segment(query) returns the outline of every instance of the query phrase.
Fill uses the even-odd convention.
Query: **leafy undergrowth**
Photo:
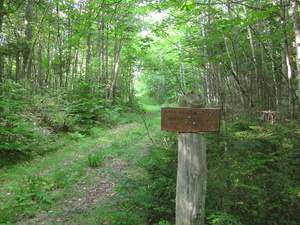
[[[122,124],[127,123],[130,117],[123,117],[125,113],[138,111],[137,98],[132,99],[131,103],[117,102],[113,102],[103,99],[104,93],[97,87],[81,81],[74,83],[74,87],[72,93],[66,94],[64,90],[46,93],[39,95],[30,96],[26,89],[20,84],[6,78],[0,86],[0,168],[9,165],[30,160],[37,155],[47,154],[51,151],[55,151],[61,147],[51,143],[60,138],[58,136],[68,133],[71,139],[77,140],[92,133],[92,129],[96,127],[100,127],[104,128],[108,127],[112,128],[117,124]],[[67,139],[63,139],[62,145],[68,145]],[[122,117],[122,120],[118,119]]]
[[[105,128],[92,128],[89,136],[76,132],[58,137],[56,141],[45,146],[49,151],[24,161],[1,168],[0,189],[1,204],[0,224],[104,224],[112,220],[111,215],[107,216],[108,212],[99,213],[99,209],[103,209],[103,205],[116,200],[116,186],[124,177],[143,173],[141,168],[133,165],[147,152],[149,146],[154,145],[149,138],[149,132],[159,128],[159,107],[150,109],[147,113],[147,121],[144,113],[128,114],[119,118],[120,124],[111,129]]]
[[[237,121],[228,125],[227,129],[222,132],[218,135],[208,135],[208,165],[209,169],[207,190],[208,190],[206,207],[208,224],[299,224],[300,218],[299,212],[300,210],[300,130],[299,123],[294,122],[282,124],[253,124],[243,121]]]

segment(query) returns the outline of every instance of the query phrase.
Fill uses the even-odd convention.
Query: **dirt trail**
[[[43,211],[36,212],[29,217],[21,217],[17,219],[19,224],[25,225],[38,224],[50,225],[55,224],[63,224],[67,225],[82,224],[82,221],[77,223],[76,218],[79,214],[86,215],[93,215],[93,210],[99,207],[99,203],[112,199],[116,196],[115,186],[121,177],[121,173],[128,172],[128,166],[131,162],[127,160],[123,160],[117,157],[112,156],[105,159],[104,163],[101,167],[91,168],[86,166],[84,169],[84,174],[82,178],[82,182],[75,183],[70,190],[71,194],[61,198],[56,203],[52,203],[51,207]],[[117,127],[109,131],[109,133],[115,133],[115,137],[135,135],[132,139],[137,140],[134,144],[129,142],[123,146],[121,145],[119,149],[115,149],[116,152],[120,151],[124,151],[124,148],[133,148],[133,144],[136,149],[141,149],[138,157],[144,154],[150,143],[150,141],[146,134],[146,130],[142,122],[134,122]],[[54,187],[53,190],[47,191],[50,196],[60,191],[58,187]],[[142,134],[131,133],[132,130],[137,129],[137,126],[142,132]],[[121,141],[116,139],[111,141],[109,148],[116,143],[114,141]],[[86,182],[83,180],[91,180],[94,182]],[[147,116],[154,114],[148,112]],[[103,221],[104,222],[99,224],[110,224]],[[97,149],[98,145],[91,148]],[[66,163],[72,164],[74,162],[72,161]],[[119,176],[114,176],[115,174],[119,174]],[[131,160],[135,160],[133,156]],[[89,224],[87,220],[85,224]]]
[[[42,225],[63,224],[74,224],[74,221],[71,219],[76,215],[84,213],[89,214],[102,202],[115,197],[116,192],[114,187],[118,180],[114,177],[112,177],[108,174],[103,173],[101,168],[95,169],[87,168],[87,174],[91,170],[93,170],[93,174],[99,174],[93,178],[95,178],[94,184],[77,184],[73,185],[72,190],[73,193],[76,193],[76,197],[62,199],[56,204],[54,203],[52,207],[46,211],[38,212],[31,218],[19,218],[18,223],[24,225],[38,224]],[[116,162],[112,161],[115,171],[121,171],[125,164],[121,162]],[[61,212],[58,214],[54,212]]]
[[[105,159],[104,163],[101,167],[93,168],[88,167],[84,168],[83,182],[76,183],[71,187],[70,191],[73,197],[69,198],[64,198],[56,203],[52,203],[52,206],[48,210],[37,212],[29,217],[27,216],[18,218],[18,224],[26,225],[37,224],[43,224],[47,225],[58,224],[70,224],[74,225],[72,218],[79,214],[85,213],[86,214],[91,214],[93,210],[102,202],[115,197],[116,194],[115,189],[115,185],[118,181],[118,177],[112,175],[112,173],[122,173],[126,170],[125,166],[129,163],[122,161],[116,160],[113,157]],[[124,125],[121,130],[120,127],[115,128],[110,131],[115,133],[126,132]],[[54,188],[47,193],[52,196],[54,192],[65,191],[58,188]],[[88,183],[84,182],[85,176],[90,177],[86,179],[91,179],[94,181]],[[104,170],[108,166],[114,170],[109,172]],[[127,124],[128,130],[134,124]],[[73,163],[75,161],[70,161],[64,165]]]

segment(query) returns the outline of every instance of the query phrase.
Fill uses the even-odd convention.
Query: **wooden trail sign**
[[[162,107],[161,110],[161,129],[165,131],[173,131],[189,133],[199,132],[218,131],[220,130],[220,110],[218,109],[196,108],[180,107]]]
[[[161,129],[165,131],[175,131],[179,132],[178,141],[178,165],[177,174],[176,197],[176,225],[204,225],[205,217],[205,203],[207,176],[206,151],[206,147],[205,132],[220,131],[220,110],[203,108],[205,104],[203,102],[201,96],[193,93],[190,93],[183,96],[179,99],[179,107],[162,107],[161,112],[162,117],[161,124]]]

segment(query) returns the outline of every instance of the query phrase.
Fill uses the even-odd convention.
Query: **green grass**
[[[140,96],[139,98],[138,96],[139,101],[143,106],[143,107],[146,111],[151,113],[152,112],[159,112],[161,106],[157,104],[153,98],[148,97],[144,96]]]
[[[13,223],[24,218],[29,219],[38,215],[46,212],[48,224],[56,224],[59,217],[63,216],[64,212],[61,209],[64,203],[67,199],[78,198],[84,193],[82,189],[102,182],[98,177],[102,174],[110,174],[115,177],[123,175],[115,171],[113,162],[125,162],[130,166],[137,158],[147,150],[147,146],[152,144],[148,137],[149,134],[155,133],[160,130],[160,105],[154,105],[153,99],[144,97],[140,97],[140,101],[147,112],[147,117],[138,113],[123,114],[119,119],[119,123],[115,128],[111,129],[103,127],[93,128],[90,136],[85,136],[79,133],[71,133],[57,137],[56,141],[45,145],[40,155],[37,155],[32,159],[6,166],[0,169],[0,196],[1,200],[0,211],[0,224]],[[75,224],[81,224],[78,221],[86,221],[91,212],[84,212],[72,215],[71,221],[77,221]],[[98,218],[92,218],[90,224],[97,224]],[[126,166],[127,171],[135,170]]]

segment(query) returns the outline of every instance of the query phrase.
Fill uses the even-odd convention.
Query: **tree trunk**
[[[0,0],[0,33],[2,33],[2,25],[4,13],[4,0]],[[3,79],[4,69],[3,69],[4,67],[3,58],[3,54],[0,50],[0,83],[2,83]]]
[[[206,190],[207,176],[206,153],[205,133],[201,132],[197,133],[179,133],[178,144],[178,167],[177,176],[176,199],[176,225],[204,225],[205,215],[205,202]],[[196,95],[188,94],[181,98],[178,106],[183,107],[198,107],[200,108],[204,106],[203,101],[196,101],[203,98],[194,97]]]
[[[296,0],[291,0],[291,11],[293,20],[295,37],[295,42],[297,54],[297,59],[296,57],[297,63],[297,74],[298,86],[298,90],[297,95],[299,99],[300,97],[300,26],[298,10],[298,5]],[[295,102],[293,98],[292,100],[294,102]]]
[[[116,37],[115,41],[114,54],[114,59],[113,63],[112,74],[110,84],[109,94],[108,98],[113,104],[114,102],[114,92],[118,76],[119,66],[121,58],[122,52],[124,45],[122,42],[122,40],[118,40]]]
[[[26,47],[23,53],[24,57],[23,55],[23,74],[25,88],[27,86],[27,82],[30,81],[31,75],[32,61],[31,52],[31,48],[33,36],[32,19],[33,21],[33,9],[32,0],[27,0],[26,5],[25,21],[26,25],[25,33],[26,37]]]
[[[92,36],[91,32],[88,31],[87,38],[87,42],[86,44],[87,48],[86,53],[86,63],[85,61],[86,67],[85,76],[85,80],[88,84],[92,84],[92,59],[91,42],[91,36]]]
[[[57,75],[56,79],[57,83],[57,86],[61,87],[65,86],[63,84],[63,78],[62,61],[62,44],[61,29],[60,14],[59,16],[60,10],[58,3],[56,6],[57,20],[57,43],[58,47],[57,50],[58,54],[58,58],[57,59],[59,60],[56,66],[57,68]]]
[[[257,88],[255,92],[257,92],[257,98],[261,100],[260,101],[261,107],[266,98],[262,97],[263,93],[262,89],[266,89],[261,87],[263,86],[262,82],[262,79],[259,74],[258,69],[258,61],[256,55],[256,51],[255,47],[254,42],[252,31],[253,28],[249,25],[248,27],[247,25],[247,30],[248,34],[250,47],[251,51],[252,60],[251,61],[254,68],[253,72],[255,77],[248,80],[252,81],[255,80],[256,80],[255,85]],[[244,13],[247,14],[248,12],[246,6],[244,6]],[[253,82],[250,82],[249,86],[252,87]],[[250,90],[252,89],[251,87]]]

